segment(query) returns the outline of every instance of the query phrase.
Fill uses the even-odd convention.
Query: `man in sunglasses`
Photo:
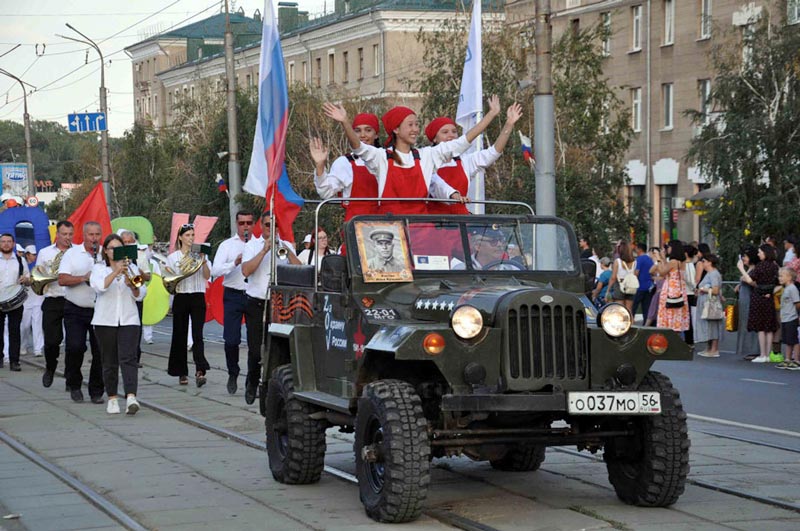
[[[239,347],[241,340],[241,327],[246,308],[246,297],[245,290],[247,286],[241,265],[245,245],[252,235],[254,223],[254,216],[251,212],[239,211],[236,215],[236,234],[220,244],[214,257],[211,273],[213,277],[224,277],[223,283],[224,289],[223,297],[224,319],[224,348],[228,373],[227,391],[231,394],[235,394],[238,388],[237,379],[240,371],[239,364]]]
[[[487,228],[474,228],[470,229],[469,237],[471,252],[471,260],[473,269],[480,270],[505,258],[507,239],[501,230],[485,227]],[[460,261],[454,260],[451,269],[456,270],[461,270],[466,269],[466,264]],[[501,270],[506,269],[505,265],[501,265],[497,268]]]

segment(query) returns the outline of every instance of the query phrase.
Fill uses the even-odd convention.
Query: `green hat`
[[[394,234],[390,230],[386,229],[378,228],[370,232],[369,238],[375,241],[387,240],[391,242],[394,238]]]

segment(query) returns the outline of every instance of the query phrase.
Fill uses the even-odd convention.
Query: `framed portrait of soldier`
[[[411,264],[409,259],[408,244],[402,222],[398,221],[389,222],[379,221],[357,221],[355,227],[361,266],[365,282],[405,282],[413,280]]]

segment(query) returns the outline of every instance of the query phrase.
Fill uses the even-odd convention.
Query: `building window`
[[[293,62],[289,62],[288,67],[288,82],[290,85],[295,83],[295,63]],[[249,83],[249,75],[248,77],[248,85]]]
[[[642,114],[642,88],[631,89],[631,126],[634,132],[641,132]]]
[[[711,37],[712,25],[712,0],[699,0],[700,4],[700,39],[706,39]]]
[[[582,1],[578,0],[566,0],[566,8],[573,8],[580,7]]]
[[[246,84],[248,88],[251,87],[252,87],[252,78],[250,74],[247,74],[246,77]],[[291,83],[291,80],[290,81]]]
[[[580,32],[580,20],[579,18],[575,18],[570,21],[571,25],[571,31],[574,37],[578,36]]]
[[[673,83],[662,84],[662,98],[663,120],[663,124],[662,122],[663,129],[672,129],[674,124],[673,123]]]
[[[142,112],[141,105],[141,99],[136,99],[136,115],[137,117],[141,117]]]
[[[380,75],[381,71],[381,66],[379,50],[379,44],[375,44],[373,47],[373,61],[374,67],[373,71],[375,76]]]
[[[190,98],[193,99],[194,99],[195,95],[195,87],[192,85],[190,88]]]
[[[348,52],[346,51],[342,53],[343,65],[343,77],[342,81],[346,84],[349,79],[349,59]]]
[[[315,83],[317,88],[321,88],[321,81],[322,71],[321,58],[316,58],[315,78]]]
[[[639,51],[642,47],[642,33],[641,29],[642,17],[642,5],[631,7],[632,19],[632,40],[631,47],[632,51]]]
[[[674,0],[664,0],[664,38],[663,45],[670,45],[674,43],[675,13],[675,4]]]
[[[601,21],[603,29],[602,47],[602,51],[603,55],[608,56],[611,54],[611,16],[610,12],[602,12],[601,15]]]
[[[788,24],[794,24],[800,22],[800,0],[787,0],[787,20]]]
[[[708,125],[711,120],[711,81],[708,79],[703,79],[698,81],[698,88],[700,104],[700,110],[703,115],[702,120],[702,125]]]
[[[364,52],[363,48],[358,48],[358,80],[362,80],[364,76]]]
[[[308,83],[308,81],[307,62],[303,61],[301,66],[302,66],[303,83],[306,84]]]
[[[351,10],[351,5],[350,0],[344,0],[344,12],[345,14],[349,14]]]
[[[328,53],[328,84],[335,84],[335,55],[332,53]]]

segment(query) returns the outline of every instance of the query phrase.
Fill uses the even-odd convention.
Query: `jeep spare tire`
[[[302,402],[294,397],[293,374],[291,365],[283,365],[275,369],[268,383],[265,424],[266,428],[266,443],[270,469],[275,480],[288,484],[307,484],[319,481],[324,465],[324,458],[326,447],[324,422],[309,418],[316,411],[310,404]]]
[[[379,522],[398,523],[411,521],[419,517],[427,495],[427,490],[430,480],[430,448],[426,419],[423,413],[421,400],[412,385],[396,380],[379,380],[366,386],[359,401],[355,425],[355,441],[356,475],[358,479],[361,500],[369,517]]]
[[[604,455],[610,480],[619,498],[624,502],[633,505],[653,507],[665,507],[674,504],[684,491],[686,479],[689,471],[689,442],[686,418],[678,390],[674,388],[668,377],[660,373],[652,371],[646,374],[638,390],[660,392],[662,399],[662,414],[637,417],[633,422],[635,434],[633,439],[616,438],[607,440]]]

